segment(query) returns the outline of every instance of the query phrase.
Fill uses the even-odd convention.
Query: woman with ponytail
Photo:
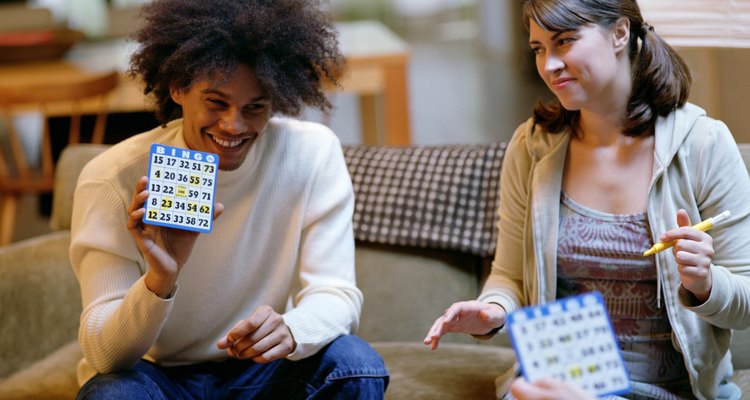
[[[524,0],[523,16],[539,74],[556,98],[551,102],[538,102],[531,118],[517,129],[506,152],[501,178],[498,245],[491,272],[478,299],[454,303],[435,322],[423,342],[436,350],[441,336],[453,331],[486,338],[504,328],[507,314],[520,308],[595,290],[603,294],[631,381],[630,399],[740,399],[740,389],[731,382],[732,368],[729,347],[732,330],[750,327],[750,178],[731,133],[723,123],[707,116],[702,109],[687,102],[692,78],[687,65],[643,18],[636,0]],[[526,382],[517,379],[510,388],[515,398],[582,398],[581,390],[559,381]],[[692,225],[728,210],[731,219],[706,233]],[[659,241],[676,243],[672,248],[646,257],[642,253]],[[508,382],[498,382],[498,396],[504,396]]]

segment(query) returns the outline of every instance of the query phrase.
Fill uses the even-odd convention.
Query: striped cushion
[[[484,257],[494,255],[497,235],[496,216],[501,165],[506,147],[503,142],[477,145],[418,146],[404,147],[344,145],[344,154],[352,180],[356,199],[353,223],[356,240],[368,242],[462,251]]]

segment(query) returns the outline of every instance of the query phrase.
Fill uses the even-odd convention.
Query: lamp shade
[[[750,48],[750,0],[640,0],[639,4],[645,21],[653,26],[658,34],[664,38],[674,47],[712,47],[735,48]]]

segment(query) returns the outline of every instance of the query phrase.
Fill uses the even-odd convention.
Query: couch
[[[356,196],[354,220],[357,280],[365,299],[358,335],[369,341],[383,357],[391,375],[387,399],[493,399],[495,394],[494,379],[513,365],[514,355],[501,338],[481,342],[465,335],[449,334],[436,352],[431,352],[421,341],[434,320],[454,301],[472,298],[477,295],[493,254],[496,239],[495,214],[500,169],[505,146],[502,142],[484,145],[415,147],[343,146]],[[85,163],[107,147],[100,145],[75,145],[65,149],[57,164],[50,233],[0,248],[0,399],[74,399],[77,391],[76,365],[82,354],[76,339],[81,307],[79,288],[68,259],[70,217],[73,192],[78,173]]]
[[[499,335],[486,342],[464,335],[448,334],[437,351],[431,352],[420,342],[435,318],[454,301],[475,298],[488,271],[497,233],[494,222],[500,171],[505,145],[501,143],[478,145],[390,147],[368,146],[343,146],[356,196],[354,223],[358,284],[365,297],[360,328],[357,334],[370,342],[383,357],[391,375],[386,399],[495,399],[495,378],[511,369],[516,360],[505,336]],[[87,161],[106,147],[96,145],[79,145],[66,148],[58,163],[51,221],[53,232],[0,248],[0,399],[74,399],[77,389],[76,368],[81,352],[76,340],[81,304],[79,289],[68,260],[70,217],[72,194],[78,172]],[[736,332],[732,347],[737,381],[750,399],[750,332]],[[744,148],[742,153],[750,155],[750,149]]]

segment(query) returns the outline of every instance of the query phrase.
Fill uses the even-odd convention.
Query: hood
[[[525,129],[526,145],[529,155],[535,162],[538,162],[550,154],[560,150],[564,152],[567,147],[571,132],[571,128],[566,128],[561,132],[557,134],[550,134],[544,128],[534,123],[533,117],[528,119],[525,125],[522,129]]]
[[[667,165],[676,154],[681,144],[687,137],[692,127],[699,118],[706,115],[705,110],[691,103],[686,103],[684,106],[665,116],[657,118],[655,126],[655,165]],[[535,125],[531,117],[525,125],[526,133],[526,146],[532,159],[539,161],[556,150],[562,145],[567,145],[571,132],[568,128],[558,134],[550,134],[540,127]]]
[[[685,105],[666,116],[662,117],[658,117],[655,127],[655,167],[668,165],[676,154],[681,145],[692,130],[693,126],[699,118],[706,115],[705,110],[691,103],[686,103]]]

